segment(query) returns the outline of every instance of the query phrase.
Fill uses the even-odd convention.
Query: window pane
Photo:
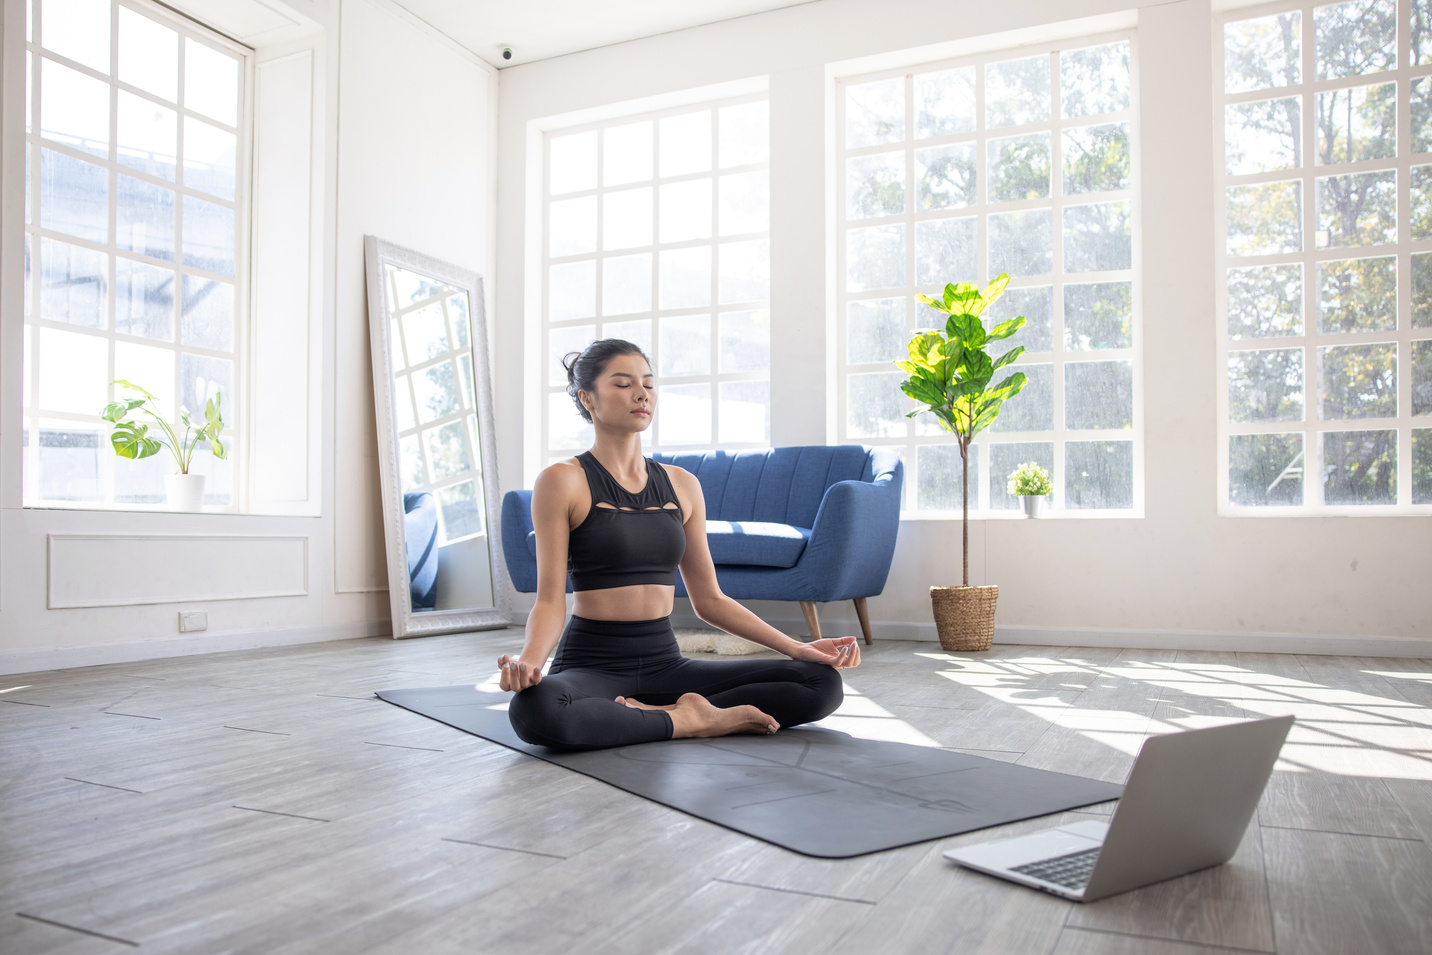
[[[885,437],[902,436],[906,433],[905,418],[908,403],[899,386],[907,377],[901,372],[851,374],[847,376],[846,433],[848,437]]]
[[[904,123],[905,110],[904,103],[905,84],[903,76],[846,87],[845,110],[845,146],[849,148],[901,141],[905,138]]]
[[[708,238],[712,235],[712,183],[709,178],[660,186],[660,241],[665,243]]]
[[[906,299],[902,297],[848,302],[847,306],[846,339],[847,352],[846,361],[852,364],[899,360],[903,360],[907,355],[906,312]]]
[[[566,385],[568,378],[563,362],[571,353],[583,350],[595,337],[595,325],[583,325],[548,329],[548,384],[553,385]]]
[[[483,532],[481,509],[477,500],[474,482],[464,481],[458,484],[436,491],[444,526],[446,540],[450,542]]]
[[[1133,507],[1133,444],[1127,441],[1070,441],[1065,444],[1065,507],[1073,509],[1127,509]]]
[[[850,220],[903,213],[905,206],[905,168],[903,151],[858,157],[846,160],[846,213]]]
[[[550,193],[556,195],[595,188],[597,184],[597,131],[590,131],[577,134],[550,138],[549,143],[549,171]]]
[[[664,251],[660,252],[659,302],[662,309],[683,308],[710,305],[712,290],[711,269],[711,249],[708,245],[698,247]]]
[[[961,143],[914,151],[914,156],[917,185],[916,211],[928,211],[966,206],[976,202],[976,168],[975,143]]]
[[[104,328],[108,266],[108,256],[103,253],[42,237],[40,242],[41,260],[41,317],[46,320],[64,322],[94,328]]]
[[[181,334],[184,345],[230,352],[234,346],[233,312],[234,308],[234,287],[232,283],[209,279],[193,275],[184,275],[181,304]]]
[[[596,315],[595,286],[595,261],[585,261],[550,267],[548,296],[549,320],[553,322],[590,317]]]
[[[429,483],[418,434],[402,437],[399,442],[399,452],[402,489],[406,493],[417,489]]]
[[[1317,163],[1327,164],[1396,157],[1396,86],[1392,82],[1378,85],[1329,91],[1317,94],[1315,122],[1317,141]]]
[[[234,199],[237,140],[236,135],[190,117],[186,117],[184,136],[184,178],[186,186],[230,200]]]
[[[1063,189],[1066,194],[1075,194],[1119,190],[1129,188],[1130,164],[1130,129],[1127,123],[1065,129],[1063,133],[1062,150],[1063,160]]]
[[[1094,205],[1066,207],[1064,211],[1064,248],[1065,270],[1072,272],[1115,270],[1131,268],[1132,246],[1130,207],[1129,202],[1113,202]]]
[[[1412,0],[1412,15],[1410,19],[1411,32],[1411,65],[1419,65],[1432,62],[1432,3],[1427,0]]]
[[[898,224],[848,230],[846,246],[847,291],[860,291],[905,286],[905,225]]]
[[[1065,427],[1072,430],[1125,429],[1132,427],[1133,401],[1132,397],[1133,377],[1132,361],[1073,362],[1065,365]]]
[[[719,160],[721,168],[765,162],[768,156],[769,122],[768,101],[761,101],[720,108],[718,117],[719,133]]]
[[[168,341],[173,341],[175,274],[172,269],[164,269],[117,256],[115,263],[116,272],[115,289],[115,329],[118,333]]]
[[[719,182],[719,235],[726,236],[768,231],[769,227],[769,208],[770,202],[768,173],[761,171],[722,176]]]
[[[1397,416],[1396,369],[1397,346],[1393,344],[1369,344],[1365,345],[1329,346],[1318,348],[1319,364],[1320,419],[1327,420],[1351,418],[1392,417]]]
[[[115,244],[117,248],[169,261],[174,260],[174,190],[121,174],[116,174],[116,233]],[[190,217],[186,215],[185,238],[187,249],[205,252],[205,243],[215,241],[212,231],[206,234],[200,225],[198,236],[189,233]],[[232,274],[232,235],[230,230],[228,246],[229,260],[213,270]],[[190,264],[200,264],[200,260],[192,255],[186,257]],[[228,222],[232,230],[232,212],[228,211]],[[204,262],[212,263],[212,258],[204,258]]]
[[[177,115],[174,111],[120,89],[118,95],[116,154],[118,162],[157,177],[172,181],[176,175],[177,139]],[[186,155],[190,145],[186,134]]]
[[[1410,86],[1410,140],[1412,153],[1423,153],[1432,152],[1432,81],[1427,77],[1412,79]]]
[[[1303,435],[1299,433],[1283,434],[1234,435],[1229,437],[1229,491],[1231,503],[1244,506],[1294,506],[1303,504]]]
[[[1232,93],[1293,85],[1300,82],[1301,50],[1301,12],[1291,11],[1285,13],[1228,23],[1224,29],[1225,62],[1224,66],[1225,92]]]
[[[673,377],[710,374],[711,362],[711,317],[706,315],[661,318],[660,322],[660,372],[663,377]]]
[[[110,69],[110,0],[43,0],[43,34],[45,47],[104,74],[108,74]]]
[[[1049,274],[1052,270],[1052,212],[1046,208],[988,216],[987,222],[989,247],[989,271],[992,276],[1005,271],[1013,277]]]
[[[1396,0],[1353,0],[1349,2],[1318,7],[1314,11],[1316,78],[1320,80],[1367,74],[1396,68]]]
[[[763,301],[769,298],[769,240],[761,240],[721,244],[718,250],[719,272],[719,299],[722,304],[753,301]]]
[[[1050,133],[1044,132],[1024,136],[989,140],[987,148],[989,175],[989,201],[993,202],[1045,198],[1050,195]]]
[[[460,408],[456,378],[452,364],[448,361],[442,361],[413,373],[412,381],[420,422],[427,423],[457,412]]]
[[[1423,328],[1432,327],[1432,253],[1413,253],[1411,259],[1412,328]]]
[[[106,242],[108,235],[108,176],[104,168],[48,149],[42,149],[40,169],[40,223],[43,227],[100,243]]]
[[[967,281],[975,276],[977,265],[977,220],[973,217],[925,221],[916,223],[916,248],[917,270],[916,283],[920,285],[937,284],[942,286],[950,282]]]
[[[1047,121],[1050,117],[1050,72],[1051,60],[1047,54],[1032,57],[985,65],[986,124],[990,127],[1000,127]]]
[[[239,63],[234,57],[185,36],[185,60],[184,105],[190,109],[230,126],[237,125],[239,77]]]
[[[968,66],[955,69],[915,75],[914,80],[916,138],[920,139],[975,131],[975,67]]]
[[[667,177],[709,171],[712,161],[712,114],[708,109],[699,112],[661,118],[659,130],[660,176]]]
[[[1397,325],[1397,297],[1396,256],[1319,263],[1319,333],[1336,333],[1381,330],[1395,330]]]
[[[597,250],[597,200],[594,195],[579,198],[551,202],[549,206],[549,254],[554,257],[591,253]]]
[[[145,459],[133,460],[114,456],[114,501],[119,503],[163,504],[166,500],[166,492],[163,479],[165,474],[175,472],[173,457],[166,451],[162,451]]]
[[[1396,241],[1396,171],[1387,171],[1352,175],[1323,177],[1317,180],[1318,211],[1317,237],[1319,248],[1342,247],[1390,243]]]
[[[233,209],[186,195],[183,200],[183,261],[187,265],[232,277],[234,273],[234,252],[235,230]]]
[[[174,422],[179,418],[174,398],[176,353],[169,348],[144,345],[118,340],[114,346],[114,378],[127,380],[144,388],[156,396],[161,413]]]
[[[1412,166],[1410,172],[1410,208],[1409,213],[1411,238],[1426,238],[1432,235],[1432,165]]]
[[[1025,346],[1027,354],[1053,351],[1052,325],[1053,303],[1053,290],[1051,286],[1010,288],[987,309],[983,317],[990,328],[1011,318],[1022,316],[1026,318],[1026,323],[1021,329],[1003,343],[1005,351],[1017,345]]]
[[[471,469],[471,459],[466,445],[464,423],[460,420],[456,420],[434,429],[430,429],[424,432],[430,463],[435,481],[440,481]]]
[[[604,315],[625,314],[650,310],[652,303],[652,254],[647,253],[609,258],[603,261],[603,298],[602,311]]]
[[[173,102],[177,100],[178,64],[178,33],[125,6],[119,6],[118,76],[122,81]]]
[[[923,511],[936,510],[961,510],[963,506],[965,474],[958,447],[952,444],[919,445],[916,451],[918,479],[917,488],[918,508]],[[968,482],[971,510],[979,507],[979,445],[968,448]]]
[[[1432,504],[1432,429],[1413,429],[1412,436],[1411,498],[1413,504]]]
[[[658,422],[659,439],[662,444],[708,445],[711,441],[711,385],[707,383],[665,386],[661,389]]]
[[[1229,354],[1228,366],[1230,420],[1237,422],[1281,421],[1302,421],[1304,416],[1304,351],[1300,348],[1268,350],[1239,351]]]
[[[105,338],[41,326],[39,333],[38,404],[42,410],[91,415],[98,415],[108,401],[108,343]]]
[[[393,395],[395,425],[399,432],[410,430],[416,425],[416,420],[410,388],[410,382],[408,376],[400,374],[395,376]]]
[[[722,373],[767,371],[770,366],[770,313],[766,310],[722,313],[719,320],[719,369]]]
[[[1227,187],[1226,192],[1227,250],[1230,255],[1241,256],[1302,251],[1302,198],[1300,181],[1291,181],[1255,185]]]
[[[450,350],[446,323],[439,303],[433,302],[421,308],[407,312],[402,317],[402,326],[407,355],[410,362],[417,363],[441,355]]]
[[[1418,340],[1411,342],[1411,415],[1416,416],[1432,414],[1432,340]]]
[[[1301,335],[1303,331],[1303,268],[1301,264],[1294,264],[1228,269],[1228,335],[1231,340]]]
[[[989,428],[993,432],[1040,432],[1053,430],[1053,381],[1052,364],[1017,364],[1007,370],[1025,373],[1028,380],[1018,394],[1004,402],[998,416]],[[999,380],[1003,380],[1006,370],[1001,369]]]
[[[589,446],[593,442],[594,434],[593,425],[582,419],[572,399],[564,392],[554,392],[548,395],[548,435],[549,447],[553,449],[577,449]]]
[[[1128,108],[1130,83],[1129,45],[1126,41],[1106,45],[1060,52],[1061,94],[1061,114],[1066,118],[1117,112]]]
[[[1225,142],[1226,170],[1230,176],[1301,167],[1301,114],[1298,96],[1284,98],[1232,104],[1225,106]]]
[[[1087,350],[1132,347],[1132,283],[1128,282],[1065,285],[1064,290],[1064,329],[1066,350]]]
[[[1397,496],[1396,459],[1397,432],[1393,430],[1326,432],[1322,435],[1324,501],[1328,504],[1395,504]]]
[[[57,422],[41,426],[38,437],[38,492],[41,499],[51,501],[100,501],[102,497],[99,481],[100,466],[99,459],[102,437],[99,429],[68,423],[62,424]]]
[[[617,322],[606,322],[602,324],[600,333],[602,338],[613,338],[627,341],[638,346],[644,354],[650,355],[652,348],[652,323],[650,318]]]
[[[652,178],[653,148],[653,123],[649,120],[603,130],[603,184],[609,186],[641,181]]]
[[[724,382],[720,384],[719,437],[720,442],[740,442],[761,443],[768,440],[769,428],[769,381],[744,381],[740,382]]]
[[[988,447],[990,467],[988,490],[988,505],[991,509],[1002,510],[1016,509],[1021,507],[1019,497],[1009,493],[1008,485],[1009,477],[1017,468],[1026,463],[1033,463],[1042,467],[1052,475],[1054,471],[1054,450],[1052,442],[1030,442],[1026,443],[991,444]]]
[[[652,241],[653,215],[653,190],[649,187],[606,193],[603,197],[603,248],[608,249],[624,249],[650,245]]]

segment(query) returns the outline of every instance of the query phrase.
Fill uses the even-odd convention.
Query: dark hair
[[[611,338],[593,341],[582,351],[568,353],[561,362],[567,373],[568,384],[567,391],[583,419],[590,422],[591,416],[578,397],[579,390],[595,394],[597,380],[613,358],[621,355],[638,354],[650,365],[650,359],[639,346],[626,340]]]

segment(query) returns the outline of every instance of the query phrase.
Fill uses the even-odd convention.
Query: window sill
[[[314,518],[320,515],[301,515],[289,513],[254,511],[245,512],[229,506],[205,506],[201,511],[175,511],[163,504],[108,504],[101,502],[46,502],[25,502],[21,505],[24,510],[69,511],[99,513],[132,514],[169,514],[181,516],[268,517],[301,517]]]
[[[1008,521],[1103,520],[1119,519],[1134,520],[1143,519],[1144,515],[1141,509],[1100,510],[1069,510],[1046,511],[1040,518],[1027,518],[1020,510],[994,511],[970,511],[970,521]],[[924,512],[902,511],[900,515],[901,522],[959,522],[963,517],[959,511],[941,512]]]

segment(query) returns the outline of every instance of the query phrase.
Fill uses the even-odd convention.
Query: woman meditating
[[[644,353],[630,342],[607,338],[567,357],[568,390],[583,417],[595,426],[593,449],[544,469],[535,483],[531,506],[537,546],[538,585],[521,655],[499,658],[501,688],[515,692],[508,711],[514,730],[525,742],[568,749],[588,749],[678,738],[767,732],[824,718],[843,700],[843,683],[836,669],[858,666],[861,651],[854,636],[803,643],[779,632],[720,591],[706,538],[704,498],[697,478],[680,468],[661,465],[641,454],[640,435],[651,425],[656,404],[653,373]],[[678,566],[696,614],[713,626],[778,651],[790,660],[696,661],[681,656],[670,622]],[[575,597],[574,612],[564,631],[565,585],[569,570]],[[559,637],[561,641],[548,674],[541,670]]]

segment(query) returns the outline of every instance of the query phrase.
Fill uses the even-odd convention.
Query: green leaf
[[[1027,323],[1025,317],[1020,316],[1001,323],[988,333],[986,341],[991,341],[1004,339],[1014,334]]]
[[[119,379],[110,381],[110,384],[117,385],[129,390],[136,391],[144,395],[147,399],[156,400],[156,396],[145,389],[127,380]]]
[[[981,293],[978,287],[971,283],[964,282],[956,284],[947,284],[944,293],[945,304],[953,311],[957,305],[959,311],[971,312],[971,306],[977,306],[981,299]]]
[[[226,458],[227,452],[224,444],[216,437],[211,437],[210,442],[211,448],[213,455],[216,459],[223,460]]]
[[[111,442],[117,455],[125,458],[138,460],[148,457],[158,452],[162,446],[158,440],[147,437],[147,426],[129,422],[120,422],[111,435]]]
[[[994,362],[993,369],[996,370],[1007,365],[1016,360],[1026,349],[1021,345],[1014,348],[1007,352]]]
[[[211,428],[217,425],[218,427],[215,433],[222,429],[222,420],[220,410],[220,405],[222,396],[220,392],[216,392],[215,396],[207,401],[205,408],[205,417],[208,424]]]
[[[1001,273],[992,280],[986,287],[982,295],[981,313],[1003,294],[1009,284],[1010,276],[1006,273]]]
[[[947,312],[950,310],[943,301],[921,294],[916,294],[919,301],[933,309]]]

